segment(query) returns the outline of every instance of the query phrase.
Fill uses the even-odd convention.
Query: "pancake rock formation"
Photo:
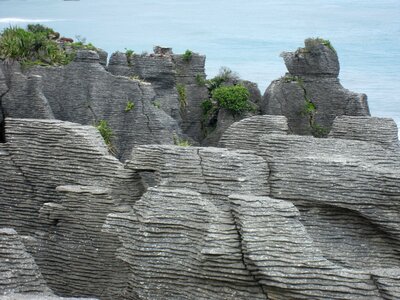
[[[283,52],[282,54],[288,73],[283,77],[272,82],[265,92],[260,106],[263,114],[282,115],[287,117],[290,130],[295,134],[321,136],[325,136],[330,130],[335,117],[343,115],[356,116],[370,116],[366,95],[352,92],[342,87],[338,78],[340,68],[337,53],[329,41],[318,38],[316,39],[305,39],[305,48],[300,48],[294,52]]]
[[[267,114],[259,115],[257,109],[251,109],[248,115],[228,113],[212,99],[209,87],[197,84],[204,79],[204,56],[188,51],[182,55],[175,55],[170,48],[156,47],[153,54],[113,53],[108,67],[96,51],[77,51],[74,61],[64,66],[36,66],[24,69],[17,63],[0,61],[0,299],[11,299],[192,300],[258,299],[263,300],[329,299],[390,300],[400,299],[400,147],[396,123],[392,119],[370,117],[365,96],[344,90],[338,80],[339,66],[336,53],[327,41],[320,39],[306,40],[306,47],[283,55],[289,74],[271,84],[262,100],[253,83],[225,81],[225,86],[243,85],[250,93],[250,102]],[[209,100],[212,118],[216,117],[220,123],[208,140],[214,147],[190,146],[179,139],[186,138],[197,144],[202,142],[203,98]],[[103,132],[93,127],[104,120],[113,130],[113,145],[108,144]]]

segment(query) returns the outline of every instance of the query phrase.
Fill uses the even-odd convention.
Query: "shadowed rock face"
[[[0,255],[1,259],[0,296],[1,296],[13,293],[46,293],[51,295],[51,291],[47,286],[32,256],[27,251],[20,237],[15,230],[8,228],[0,228]]]
[[[170,48],[155,47],[154,54],[146,55],[148,54],[140,55],[134,54],[130,56],[125,53],[117,52],[112,54],[108,68],[111,73],[115,75],[130,76],[137,77],[147,82],[151,83],[156,95],[152,103],[157,107],[159,107],[179,123],[184,133],[196,141],[200,141],[202,137],[201,126],[201,119],[202,115],[201,102],[208,97],[208,93],[207,88],[198,84],[196,80],[196,77],[205,78],[205,56],[193,52],[190,57],[185,59],[183,55],[173,54]]]
[[[154,91],[150,84],[118,76],[114,76],[106,71],[100,63],[98,54],[93,51],[78,51],[74,62],[62,67],[34,67],[27,70],[23,73],[8,72],[10,79],[9,90],[2,98],[2,106],[6,117],[48,119],[57,119],[89,125],[94,125],[101,120],[106,120],[114,134],[112,141],[118,158],[122,160],[127,159],[133,146],[149,143],[172,144],[174,135],[180,136],[180,129],[177,122],[161,110],[152,105],[155,95]],[[127,109],[129,103],[133,105],[132,109]]]
[[[366,95],[354,93],[342,87],[338,78],[339,70],[339,63],[337,55],[333,48],[325,41],[318,39],[307,39],[305,43],[305,48],[301,48],[294,52],[284,52],[282,56],[289,72],[283,77],[272,82],[265,92],[260,106],[263,114],[278,115],[283,115],[287,117],[290,130],[294,133],[303,135],[307,134],[326,135],[330,130],[335,117],[343,115],[356,116],[370,116]]]

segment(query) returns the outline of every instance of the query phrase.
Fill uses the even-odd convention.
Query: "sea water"
[[[341,65],[340,79],[343,86],[353,91],[367,93],[372,116],[392,117],[400,125],[400,81],[398,77],[400,70],[400,0],[316,0],[300,1],[278,0],[249,0],[245,1],[233,0],[122,0],[118,1],[102,0],[0,0],[0,30],[11,25],[24,26],[29,23],[42,23],[53,28],[64,36],[74,38],[78,35],[110,53],[130,49],[138,53],[151,52],[154,45],[171,46],[175,53],[182,53],[187,49],[207,55],[206,70],[209,77],[214,76],[221,66],[226,66],[239,74],[242,78],[256,82],[263,93],[271,81],[284,75],[286,71],[283,61],[278,55],[283,51],[292,51],[303,45],[304,38],[319,37],[329,39],[338,52]]]

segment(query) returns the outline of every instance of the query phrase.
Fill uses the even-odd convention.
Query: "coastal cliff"
[[[107,66],[102,50],[79,49],[68,65],[27,67],[5,59],[0,62],[1,133],[0,138],[0,237],[1,269],[6,270],[0,278],[0,295],[6,299],[60,299],[64,297],[107,299],[283,299],[398,299],[400,294],[400,147],[396,123],[392,119],[371,117],[365,95],[347,91],[338,83],[339,63],[336,51],[325,39],[307,39],[304,48],[282,54],[289,73],[269,86],[263,97],[255,85],[226,71],[209,80],[204,72],[205,56],[188,51],[183,54],[174,54],[170,48],[156,47],[153,54],[113,53]],[[243,101],[231,104],[232,94]]]

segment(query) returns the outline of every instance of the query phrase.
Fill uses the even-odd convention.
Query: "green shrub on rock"
[[[249,100],[250,95],[248,90],[244,86],[240,85],[236,85],[234,86],[223,86],[215,89],[212,93],[212,98],[217,102],[219,106],[228,110],[234,113],[238,113],[246,111],[252,110]]]
[[[20,61],[23,64],[29,65],[33,64],[48,65],[63,65],[69,63],[72,59],[71,55],[67,53],[58,46],[57,42],[50,38],[50,34],[55,32],[51,29],[38,24],[37,24],[35,25],[28,25],[28,30],[17,27],[11,27],[4,29],[0,36],[0,59],[11,59]]]

